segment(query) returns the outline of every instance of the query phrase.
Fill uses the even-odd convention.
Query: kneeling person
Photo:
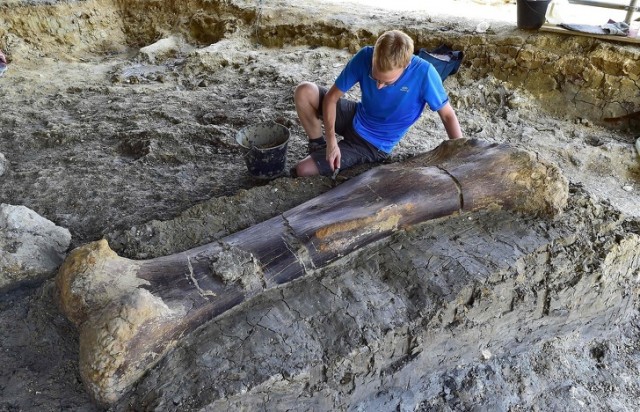
[[[379,162],[387,158],[392,150],[421,115],[426,104],[439,114],[449,138],[463,137],[458,120],[442,84],[440,76],[430,63],[413,54],[414,46],[412,38],[397,29],[383,33],[377,40],[374,47],[368,46],[361,49],[347,64],[336,80],[334,85],[328,90],[313,83],[303,82],[295,89],[294,100],[300,121],[309,138],[309,155],[296,165],[295,172],[298,176],[331,175],[336,169],[346,169],[361,163]],[[341,97],[357,83],[360,85],[362,98],[359,103]],[[344,138],[338,143],[336,134]]]

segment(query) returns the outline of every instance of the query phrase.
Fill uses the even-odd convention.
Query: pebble
[[[4,154],[0,153],[0,176],[4,175],[5,172],[7,168],[6,156],[5,158]]]
[[[482,21],[484,22],[479,23],[476,28],[476,32],[480,33],[484,33],[489,29],[490,25],[488,22]]]
[[[632,192],[633,190],[633,186],[631,185],[625,185],[624,187],[623,185],[623,190],[625,190],[627,192]]]

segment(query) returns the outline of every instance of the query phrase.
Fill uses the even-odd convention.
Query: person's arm
[[[439,115],[447,133],[448,137],[452,139],[462,138],[462,132],[455,112],[449,103],[446,103],[441,109],[437,111],[438,115]]]
[[[323,106],[322,110],[323,114],[323,120],[325,132],[325,138],[327,143],[326,154],[326,159],[330,166],[332,171],[340,167],[341,155],[337,142],[335,131],[335,126],[337,102],[344,94],[341,90],[337,88],[334,84],[326,94],[323,100]]]

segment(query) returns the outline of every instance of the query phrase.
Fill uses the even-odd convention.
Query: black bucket
[[[517,26],[519,29],[532,30],[537,30],[543,25],[546,19],[546,13],[550,0],[517,0]]]
[[[244,159],[250,174],[255,177],[261,179],[271,179],[282,175],[285,170],[287,149],[290,133],[289,128],[274,122],[268,122],[245,127],[237,133],[236,140],[245,149]]]

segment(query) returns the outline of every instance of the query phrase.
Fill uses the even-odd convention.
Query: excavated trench
[[[324,178],[257,182],[248,178],[233,137],[238,128],[256,121],[277,120],[293,130],[287,161],[294,161],[305,154],[305,141],[291,102],[291,90],[302,79],[330,83],[352,53],[390,27],[406,30],[420,47],[432,48],[443,43],[466,53],[461,71],[445,83],[467,136],[523,146],[558,164],[572,184],[568,210],[556,219],[533,218],[497,210],[442,219],[374,244],[303,280],[260,296],[189,335],[114,406],[114,410],[213,410],[283,408],[323,410],[631,410],[640,408],[640,336],[638,319],[640,167],[631,145],[640,127],[640,49],[590,38],[517,31],[512,25],[494,23],[487,32],[477,33],[476,22],[417,14],[408,15],[309,2],[220,0],[32,1],[10,0],[0,4],[0,47],[10,58],[9,70],[0,81],[0,97],[6,106],[0,116],[0,151],[9,160],[0,184],[1,203],[23,204],[71,231],[73,247],[105,236],[115,251],[130,258],[147,258],[179,252],[220,238],[275,216],[328,190],[337,183]],[[0,364],[0,410],[97,409],[78,378],[78,333],[58,312],[54,285],[49,281],[36,287],[19,289],[0,298]],[[437,123],[426,114],[399,146],[391,162],[429,150],[444,137]],[[142,53],[140,48],[168,40],[174,43],[166,54]]]
[[[83,1],[17,2],[3,5],[0,22],[0,44],[17,58],[33,59],[46,55],[79,60],[89,55],[120,53],[150,44],[170,34],[184,36],[188,41],[202,46],[215,43],[240,31],[248,34],[253,42],[268,47],[300,46],[342,48],[355,52],[361,45],[374,43],[379,31],[365,20],[335,15],[324,21],[308,14],[304,6],[293,7],[265,4],[260,1],[215,1],[193,0],[178,2],[167,0],[132,1],[114,0]],[[478,34],[431,20],[419,22],[408,17],[402,19],[404,28],[421,47],[432,48],[443,43],[465,52],[465,66],[475,80],[490,76],[528,90],[540,103],[542,109],[555,116],[587,121],[614,127],[630,127],[638,130],[640,122],[637,117],[623,118],[640,110],[637,98],[640,94],[640,53],[636,46],[621,46],[591,38],[517,32],[507,30]],[[319,13],[333,14],[335,10],[320,8]]]

